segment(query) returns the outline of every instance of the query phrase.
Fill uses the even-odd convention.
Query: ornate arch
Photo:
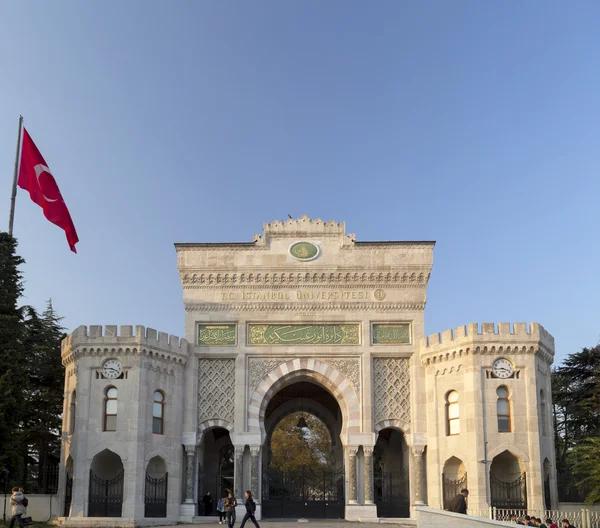
[[[296,358],[281,364],[267,374],[256,387],[250,399],[247,414],[249,432],[260,433],[263,439],[266,433],[264,423],[265,412],[271,397],[284,387],[302,379],[309,379],[324,387],[335,397],[342,411],[342,433],[353,432],[360,432],[360,419],[361,415],[358,397],[351,383],[335,368],[314,358]]]
[[[216,418],[203,421],[198,426],[198,444],[200,443],[205,432],[211,429],[216,428],[222,428],[226,429],[230,432],[233,432],[234,424],[226,420]]]
[[[490,451],[487,456],[488,462],[492,462],[494,458],[505,451],[507,451],[518,459],[523,464],[528,464],[530,461],[528,454],[524,451],[518,448],[513,444],[501,444],[501,445]]]
[[[374,431],[377,435],[382,429],[391,428],[396,429],[407,435],[410,433],[410,423],[404,421],[399,419],[388,419],[377,422],[374,427]],[[407,441],[408,443],[408,436]]]

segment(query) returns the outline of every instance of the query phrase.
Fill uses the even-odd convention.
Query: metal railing
[[[578,510],[533,510],[511,509],[504,509],[492,507],[482,510],[476,510],[468,509],[467,515],[503,521],[510,521],[513,515],[519,520],[524,518],[527,515],[541,519],[545,523],[546,519],[552,519],[554,523],[560,526],[561,519],[568,519],[575,528],[600,528],[600,511],[594,511],[587,508],[582,508]]]

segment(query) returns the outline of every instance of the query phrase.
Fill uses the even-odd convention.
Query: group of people
[[[514,514],[510,516],[510,521],[520,525],[541,528],[558,528],[551,518],[546,519],[545,524],[542,519],[527,515],[521,518],[519,518]],[[462,489],[460,493],[449,502],[446,508],[447,511],[463,514],[467,514],[467,498],[470,492],[466,489]],[[561,528],[574,528],[568,519],[563,519],[561,522]]]
[[[236,514],[235,509],[237,505],[237,501],[233,495],[232,490],[226,490],[226,497],[219,499],[217,503],[217,512],[219,516],[219,524],[223,524],[224,518],[229,528],[233,528],[236,521]],[[260,528],[255,516],[256,508],[256,504],[253,499],[251,491],[247,490],[245,493],[245,499],[244,503],[246,511],[240,527],[243,528],[248,520],[251,520],[256,528]],[[203,498],[204,512],[207,517],[212,514],[212,508],[213,500],[209,492]]]
[[[11,491],[11,496],[10,503],[12,507],[12,516],[10,520],[9,528],[13,528],[16,521],[20,528],[24,528],[26,514],[27,514],[28,499],[25,497],[23,488],[14,487]]]
[[[558,528],[557,524],[553,522],[552,518],[547,518],[544,524],[541,518],[537,518],[532,516],[527,515],[522,518],[517,518],[517,516],[513,514],[510,518],[511,522],[521,525],[540,528]],[[574,528],[568,519],[563,519],[561,522],[561,528]]]

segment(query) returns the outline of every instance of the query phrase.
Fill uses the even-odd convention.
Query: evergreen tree
[[[23,320],[22,313],[17,306],[18,300],[23,291],[22,278],[19,268],[25,261],[16,254],[16,239],[7,233],[1,232],[0,237],[0,470],[8,470],[8,485],[20,484],[24,476],[24,464],[26,453],[26,446],[23,441],[22,428],[25,411],[22,398],[25,375],[22,362]]]
[[[28,446],[29,484],[34,485],[41,489],[46,489],[54,484],[51,480],[54,475],[53,469],[58,461],[60,449],[60,430],[63,400],[63,391],[64,371],[61,360],[61,341],[64,336],[64,328],[60,325],[60,320],[53,308],[51,301],[48,301],[46,311],[40,316],[33,307],[25,307],[24,330],[25,363],[28,381],[25,396],[27,415],[24,425],[24,436]]]

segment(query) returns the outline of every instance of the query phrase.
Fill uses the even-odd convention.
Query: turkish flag
[[[28,191],[33,202],[42,208],[45,216],[48,220],[61,228],[65,231],[67,240],[71,250],[76,253],[75,245],[79,240],[68,209],[63,199],[57,184],[46,162],[25,128],[23,128],[23,139],[21,159],[18,178],[18,186]]]

